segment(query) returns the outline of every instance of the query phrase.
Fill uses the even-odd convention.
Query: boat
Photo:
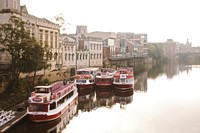
[[[114,75],[116,71],[115,69],[109,68],[101,68],[100,71],[97,72],[96,77],[95,83],[96,87],[101,88],[106,88],[111,87],[111,89],[113,85]]]
[[[134,81],[133,68],[125,67],[127,68],[117,68],[117,72],[115,73],[114,78],[113,84],[115,89],[125,90],[129,89],[133,89],[134,87]]]
[[[27,114],[30,121],[37,122],[43,122],[50,121],[54,120],[58,118],[64,113],[67,111],[69,111],[70,106],[74,104],[74,103],[78,103],[78,93],[76,85],[73,81],[64,82],[62,81],[58,81],[50,85],[41,86],[37,86],[35,87],[35,91],[32,92],[31,95],[28,100]]]
[[[81,68],[83,69],[78,69],[76,72],[75,78],[75,82],[77,86],[78,89],[90,89],[94,87],[95,85],[95,78],[97,73],[99,69],[100,68]]]

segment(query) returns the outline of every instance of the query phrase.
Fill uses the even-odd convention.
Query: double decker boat
[[[78,102],[78,93],[77,88],[75,83],[71,81],[66,82],[60,81],[59,81],[50,85],[44,86],[37,86],[35,87],[35,91],[31,93],[31,96],[29,97],[27,111],[28,117],[31,121],[36,122],[42,122],[54,120],[58,118],[64,113],[70,110],[70,106]]]
[[[75,82],[77,86],[77,88],[82,89],[86,89],[86,88],[90,89],[94,87],[95,85],[95,78],[97,73],[99,69],[100,68],[81,68],[83,69],[78,69],[76,72],[75,78]]]
[[[132,89],[134,88],[134,79],[133,72],[133,68],[132,68],[126,67],[128,68],[117,68],[117,71],[114,76],[114,83],[113,81],[114,87],[115,89],[119,89],[123,90]]]
[[[116,70],[111,68],[101,68],[100,72],[99,70],[97,74],[96,73],[96,78],[95,85],[100,88],[104,88],[107,87],[105,88],[112,87],[114,78],[114,73],[115,75]]]

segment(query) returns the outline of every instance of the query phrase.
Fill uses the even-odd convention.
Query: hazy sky
[[[21,0],[21,5],[26,5],[29,13],[38,17],[50,19],[59,14],[62,14],[67,23],[70,23],[66,31],[68,33],[75,33],[76,25],[88,25],[88,32],[97,31],[127,32],[144,33],[148,34],[148,41],[153,42],[166,41],[169,37],[175,41],[185,43],[188,37],[194,46],[200,45],[200,13],[199,0]]]

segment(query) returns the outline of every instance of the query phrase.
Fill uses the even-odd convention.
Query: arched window
[[[80,60],[82,60],[82,54],[80,54]]]
[[[54,60],[57,60],[57,57],[58,55],[56,51],[54,54]]]
[[[77,53],[76,58],[78,60],[79,53],[78,55]]]
[[[94,44],[94,49],[95,51],[96,44]]]
[[[94,58],[93,57],[93,54],[91,54],[90,59]]]
[[[71,60],[71,54],[69,54],[68,59],[69,60]]]
[[[94,54],[94,60],[96,58],[96,54]]]
[[[102,58],[100,53],[100,60]]]
[[[85,54],[83,54],[83,61],[85,58]]]
[[[74,61],[74,54],[72,54],[72,61]]]
[[[90,47],[91,51],[92,50],[92,46],[93,44],[91,42]]]
[[[97,60],[99,58],[99,54],[97,54]]]
[[[67,60],[67,54],[65,54],[65,60]]]
[[[85,56],[85,57],[87,61],[87,53]]]
[[[50,59],[51,61],[53,57],[53,53],[51,51],[50,53]]]

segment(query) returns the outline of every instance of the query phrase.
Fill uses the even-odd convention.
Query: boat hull
[[[80,89],[90,89],[94,88],[94,85],[96,84],[77,84],[77,88]]]
[[[73,104],[77,104],[78,102],[78,93],[76,97],[76,98],[67,105],[64,107],[65,108],[57,112],[50,114],[45,113],[47,114],[32,113],[34,114],[30,113],[28,113],[28,119],[33,122],[43,122],[52,121],[57,119],[61,117],[60,116],[70,109],[70,108]]]
[[[126,90],[134,89],[134,85],[132,84],[114,84],[114,87],[115,89]]]
[[[96,83],[95,86],[99,88],[112,88],[113,87],[113,83]]]

